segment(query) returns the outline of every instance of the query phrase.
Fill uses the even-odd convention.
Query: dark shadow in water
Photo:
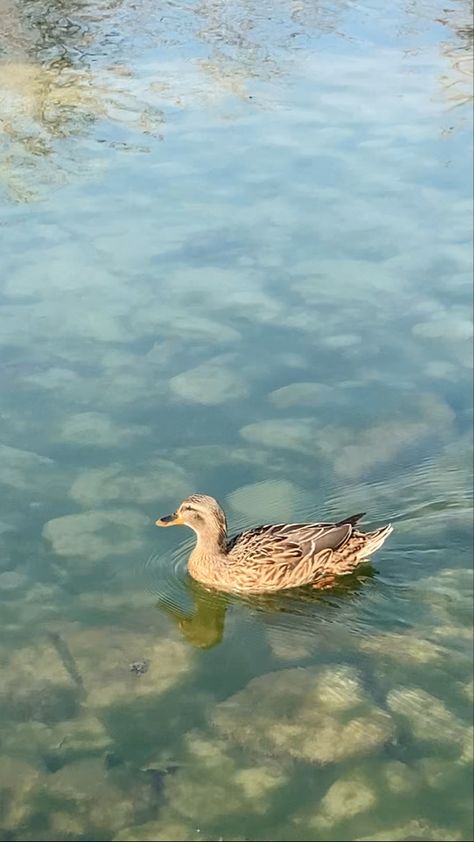
[[[374,569],[366,566],[361,574],[346,577],[330,590],[320,591],[306,587],[278,593],[247,596],[232,595],[207,589],[187,576],[183,584],[192,604],[192,609],[188,611],[168,600],[160,599],[155,606],[173,620],[187,641],[197,648],[208,649],[216,646],[222,642],[224,632],[226,612],[230,606],[240,606],[246,608],[249,612],[261,614],[266,622],[271,621],[272,616],[281,618],[283,614],[300,617],[310,621],[323,609],[327,614],[327,609],[340,609],[345,602],[360,593],[366,580],[373,577]]]

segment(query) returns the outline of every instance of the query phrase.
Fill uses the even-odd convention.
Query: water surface
[[[2,271],[0,285],[0,838],[7,840],[472,840],[472,258],[471,151],[472,31],[469,2],[352,3],[132,2],[0,2],[0,170]],[[233,530],[272,520],[331,519],[367,510],[366,527],[392,521],[396,530],[363,575],[325,594],[297,593],[245,600],[207,592],[186,577],[189,534],[152,525],[194,490],[219,497]]]

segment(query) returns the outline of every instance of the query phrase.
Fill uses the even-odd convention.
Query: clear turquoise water
[[[339,840],[472,840],[472,364],[471,49],[468,3],[342,3],[145,3],[2,2],[0,124],[1,255],[0,306],[0,838],[4,840]],[[329,519],[367,510],[366,526],[392,521],[396,529],[363,577],[322,595],[294,594],[243,600],[207,593],[185,577],[189,535],[154,529],[153,522],[195,490],[219,497],[234,529],[272,520]]]

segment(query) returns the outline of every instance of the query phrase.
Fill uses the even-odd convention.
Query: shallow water
[[[6,840],[284,840],[472,840],[472,366],[471,153],[472,28],[469,2],[347,3],[142,2],[0,2],[0,164],[2,276],[0,282],[0,838]],[[365,509],[367,526],[393,521],[395,532],[361,576],[323,594],[302,592],[249,599],[210,594],[185,576],[189,535],[152,526],[192,490],[219,497],[235,530],[271,520],[336,519]]]

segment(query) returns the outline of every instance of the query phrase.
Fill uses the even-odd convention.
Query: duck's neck
[[[209,519],[199,524],[197,528],[193,527],[197,537],[196,544],[188,560],[188,570],[193,577],[206,585],[213,586],[217,580],[222,581],[226,574],[228,566],[227,555],[227,526],[223,512],[221,517]]]
[[[222,558],[226,556],[227,534],[226,526],[217,523],[205,524],[196,531],[196,544],[193,553],[201,557],[205,556],[209,557]]]

